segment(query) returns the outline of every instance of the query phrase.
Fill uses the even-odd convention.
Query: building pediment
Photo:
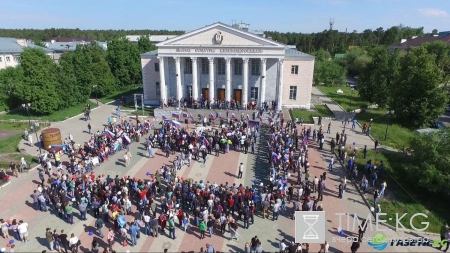
[[[178,47],[220,47],[252,47],[283,48],[286,46],[272,40],[256,35],[250,33],[221,23],[215,23],[215,24],[198,29],[157,44],[157,48]]]

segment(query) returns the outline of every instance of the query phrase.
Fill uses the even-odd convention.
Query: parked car
[[[441,121],[436,121],[438,122],[434,122],[431,126],[431,128],[437,129],[446,128],[446,125]]]
[[[450,110],[450,105],[447,105],[445,109],[446,109],[446,112],[449,112]]]

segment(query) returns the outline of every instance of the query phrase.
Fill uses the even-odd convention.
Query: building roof
[[[7,37],[0,37],[0,54],[13,53],[19,54],[23,52],[25,47],[26,48],[39,48],[47,52],[52,52],[49,49],[35,45],[33,42],[23,39],[18,39]]]
[[[176,35],[151,35],[150,34],[149,39],[153,44],[153,42],[157,43],[162,42],[169,39],[176,37],[178,36]]]
[[[48,49],[57,52],[64,52],[75,51],[76,47],[79,45],[89,44],[89,42],[80,41],[77,41],[73,42],[49,42],[45,43]],[[104,49],[106,50],[107,48],[107,43],[105,42],[95,42],[98,44]]]
[[[71,37],[57,37],[44,41],[47,42],[53,42],[51,41],[58,42],[70,42],[79,41],[90,42],[95,40],[91,38],[72,37]]]
[[[148,35],[147,37],[149,38],[150,42],[155,43],[159,43],[172,38],[176,37],[178,35]],[[146,36],[144,35],[127,35],[126,37],[129,41],[134,42],[138,42],[141,36]]]
[[[450,44],[450,35],[445,35],[447,36],[433,36],[421,37],[417,37],[403,41],[402,39],[402,42],[391,45],[388,47],[395,48],[399,48],[408,49],[408,48],[421,46],[422,44],[427,43],[438,41],[442,41],[448,44]]]
[[[285,51],[285,57],[293,57],[298,58],[311,59],[315,59],[315,56],[310,55],[299,51],[295,49],[290,48],[286,48]]]
[[[209,29],[222,26],[233,31],[239,32],[243,34],[247,35],[251,38],[255,38],[261,41],[265,41],[267,42],[274,47],[286,47],[286,45],[278,42],[258,35],[254,33],[248,31],[248,29],[241,29],[237,27],[230,26],[226,24],[220,22],[216,22],[216,23],[187,32],[184,34],[176,36],[175,37],[168,40],[162,42],[156,45],[157,47],[169,45],[173,42],[180,39],[186,38],[193,35],[193,34],[200,33]]]
[[[144,56],[157,56],[158,54],[158,50],[154,50],[154,51],[147,52],[140,55],[141,57]]]

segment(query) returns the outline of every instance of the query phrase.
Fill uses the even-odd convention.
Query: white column
[[[225,100],[227,101],[231,101],[231,58],[225,58],[226,62],[226,83]]]
[[[182,93],[181,78],[181,64],[180,57],[174,57],[174,59],[176,63],[176,92],[177,100],[180,101],[182,97]]]
[[[198,98],[198,78],[197,73],[198,75],[197,62],[197,57],[191,57],[192,63],[192,83],[193,97],[196,101]]]
[[[260,95],[260,99],[259,106],[263,106],[262,105],[265,100],[266,86],[266,67],[267,59],[265,58],[261,58],[261,82]]]
[[[243,58],[243,73],[242,92],[242,106],[243,108],[247,108],[248,100],[248,67],[249,59],[247,58]]]
[[[209,59],[208,57],[209,63],[209,75],[210,79],[209,86],[209,100],[212,101],[213,101],[215,97],[214,96],[215,92],[214,75],[215,71],[214,66],[214,59],[215,58],[211,57]]]
[[[281,110],[282,108],[281,106],[282,104],[283,95],[282,97],[283,91],[283,83],[284,65],[284,59],[279,59],[279,86],[277,106],[277,110]]]
[[[167,103],[167,96],[166,91],[165,76],[164,61],[164,57],[158,57],[159,61],[159,65],[160,81],[160,98],[163,102],[164,104]]]

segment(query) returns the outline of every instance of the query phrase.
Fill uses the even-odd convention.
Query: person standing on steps
[[[244,169],[244,167],[243,163],[240,163],[239,167],[238,168],[238,174],[237,178],[239,179],[242,178],[243,173]]]

